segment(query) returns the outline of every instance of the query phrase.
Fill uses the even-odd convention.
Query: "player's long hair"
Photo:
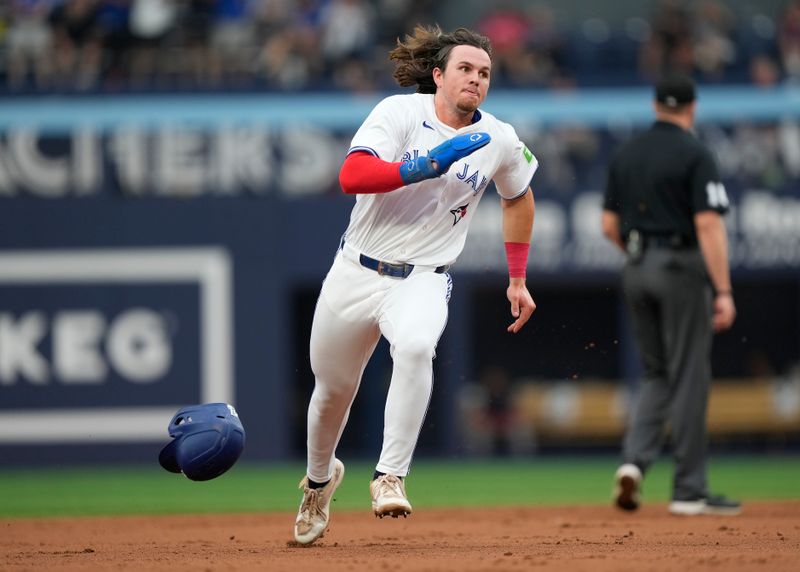
[[[467,45],[477,47],[492,55],[491,42],[487,37],[465,28],[459,28],[451,33],[444,33],[438,25],[430,27],[416,25],[412,35],[406,35],[405,41],[397,40],[397,45],[389,54],[389,59],[395,62],[396,68],[393,75],[398,84],[404,88],[417,84],[417,93],[436,93],[436,87],[432,74],[435,67],[444,70],[451,51],[457,45]]]

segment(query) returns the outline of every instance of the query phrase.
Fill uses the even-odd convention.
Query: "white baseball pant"
[[[322,287],[315,311],[310,340],[310,359],[316,382],[308,410],[308,476],[315,482],[326,482],[332,475],[336,448],[345,426],[365,368],[382,334],[388,340],[394,365],[385,407],[383,445],[376,469],[381,472],[401,476],[407,475],[432,392],[432,364],[436,346],[447,321],[447,307],[452,282],[448,274],[417,266],[406,279],[384,276],[361,265],[356,251],[346,244],[338,253]]]

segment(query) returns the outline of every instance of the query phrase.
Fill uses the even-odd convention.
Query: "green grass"
[[[157,466],[0,470],[0,517],[72,516],[99,515],[295,511],[300,499],[297,485],[305,470],[301,464],[239,464],[221,477],[207,482],[194,482],[164,471]],[[534,458],[526,461],[484,462],[459,462],[417,461],[406,486],[415,507],[592,504],[609,503],[612,474],[616,467],[616,459]],[[713,490],[744,500],[800,499],[800,457],[737,456],[713,459],[710,466],[710,480]],[[367,485],[374,465],[363,462],[347,462],[345,479],[336,496],[336,509],[361,509],[370,506]],[[668,501],[671,463],[661,460],[648,474],[644,488],[645,502]]]

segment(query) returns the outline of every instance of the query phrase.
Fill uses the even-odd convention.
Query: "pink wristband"
[[[527,263],[529,252],[530,243],[505,242],[505,248],[508,262],[509,274],[510,278],[525,278]]]

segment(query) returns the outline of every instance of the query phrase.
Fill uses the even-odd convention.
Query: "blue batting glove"
[[[403,181],[406,185],[424,180],[438,177],[449,170],[452,164],[488,144],[491,139],[489,133],[480,132],[458,135],[442,143],[430,151],[428,155],[407,161],[400,168],[400,174]]]

